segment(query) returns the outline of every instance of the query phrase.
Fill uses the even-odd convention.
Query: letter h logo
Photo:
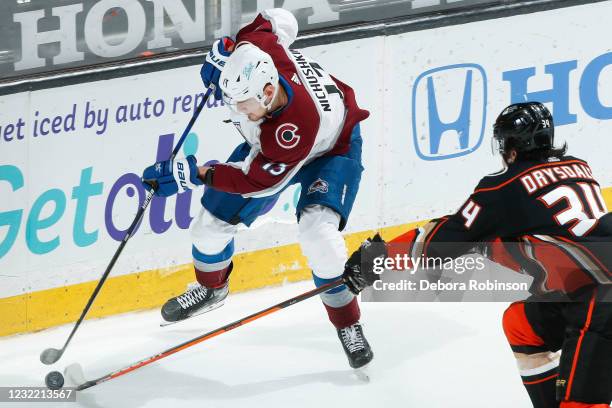
[[[412,120],[414,144],[418,156],[424,160],[439,160],[448,159],[465,155],[475,151],[481,144],[484,134],[486,115],[487,92],[486,75],[481,66],[474,64],[458,64],[429,70],[418,76],[413,86],[412,105]]]

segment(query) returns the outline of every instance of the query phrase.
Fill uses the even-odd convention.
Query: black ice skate
[[[336,330],[341,341],[351,367],[356,369],[364,366],[370,362],[373,358],[373,351],[364,336],[362,327],[359,322],[358,322],[350,326]]]
[[[201,285],[197,282],[189,285],[187,291],[181,295],[170,299],[162,307],[161,312],[163,319],[167,322],[177,322],[199,314],[213,310],[223,305],[224,301],[228,294],[228,283],[221,287],[217,288],[208,288]]]

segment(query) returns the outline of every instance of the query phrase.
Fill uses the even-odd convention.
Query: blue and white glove
[[[191,155],[183,159],[168,160],[160,162],[146,168],[143,173],[142,180],[143,186],[148,190],[151,186],[156,187],[155,195],[163,197],[167,197],[175,194],[178,192],[183,192],[204,184],[198,177],[198,169],[195,156]]]
[[[214,42],[211,49],[206,56],[205,61],[201,69],[200,74],[204,84],[208,88],[212,83],[215,87],[214,96],[216,100],[222,100],[222,92],[219,88],[219,77],[230,55],[234,45],[234,40],[227,36],[219,39]]]

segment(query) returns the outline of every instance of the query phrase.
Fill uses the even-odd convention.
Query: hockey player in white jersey
[[[201,70],[202,79],[207,87],[216,86],[215,97],[230,107],[232,121],[246,141],[237,147],[226,162],[209,166],[197,166],[195,156],[157,163],[144,170],[143,180],[155,180],[159,186],[156,195],[167,196],[202,185],[208,186],[201,200],[202,208],[191,229],[196,282],[183,294],[169,300],[162,308],[162,315],[166,321],[178,321],[221,306],[228,293],[228,285],[233,265],[234,239],[239,223],[250,226],[262,209],[276,201],[280,193],[290,185],[300,183],[302,188],[296,211],[299,227],[299,243],[311,269],[315,285],[320,286],[340,278],[347,260],[347,250],[341,233],[347,222],[358,190],[362,171],[360,122],[370,115],[358,107],[353,90],[300,52],[289,48],[296,38],[298,29],[296,18],[287,10],[271,9],[265,11],[237,33],[235,40],[225,37],[215,42]],[[330,320],[335,327],[351,366],[357,368],[370,362],[374,356],[360,325],[360,310],[355,296],[343,285],[320,295]]]

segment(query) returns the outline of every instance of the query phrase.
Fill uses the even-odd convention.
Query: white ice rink
[[[319,299],[313,298],[226,333],[128,374],[79,393],[76,404],[62,403],[0,403],[2,407],[134,407],[162,408],[171,407],[266,407],[322,407],[353,408],[357,407],[498,408],[531,407],[518,375],[512,356],[501,329],[501,316],[507,304],[500,303],[362,303],[362,317],[365,333],[374,350],[375,358],[369,369],[370,383],[360,381],[349,367],[334,329],[328,321]],[[222,308],[180,324],[161,328],[158,309],[85,322],[62,359],[52,367],[44,366],[38,360],[40,352],[47,347],[61,347],[72,326],[68,325],[36,333],[0,339],[0,386],[41,386],[46,373],[54,369],[62,372],[66,365],[76,362],[82,364],[87,380],[99,377],[254,312],[311,289],[311,281],[230,296]]]

